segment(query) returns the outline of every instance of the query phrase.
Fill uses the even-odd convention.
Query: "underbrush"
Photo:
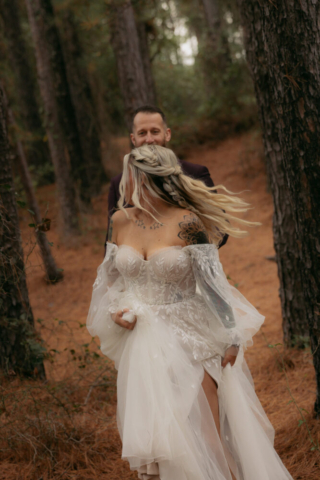
[[[268,343],[266,336],[262,334],[271,353],[264,365],[263,376],[266,390],[269,390],[268,408],[274,412],[273,426],[276,430],[275,445],[276,450],[295,480],[319,480],[320,462],[320,441],[319,420],[315,416],[312,402],[316,392],[305,388],[301,391],[302,379],[308,378],[314,382],[314,371],[310,376],[310,362],[312,365],[312,354],[308,346],[303,350],[298,348],[288,349],[284,348],[282,344],[272,344]],[[283,400],[278,381],[285,382],[287,412],[287,423],[279,428],[278,423],[281,417],[277,412]]]
[[[201,117],[196,120],[192,119],[190,121],[179,124],[170,125],[172,130],[172,138],[169,145],[177,155],[181,159],[187,158],[191,147],[199,145],[208,144],[212,146],[218,144],[222,141],[233,136],[250,131],[250,130],[259,128],[258,123],[258,114],[256,105],[243,106],[241,110],[232,113],[222,110],[212,117],[205,116]]]
[[[105,480],[136,479],[136,474],[130,471],[127,463],[121,460],[121,443],[118,433],[115,416],[116,404],[116,373],[111,362],[100,354],[96,342],[75,346],[71,335],[69,345],[60,352],[54,349],[48,350],[46,363],[47,381],[27,380],[12,377],[1,378],[0,397],[0,442],[1,480],[67,480],[71,479],[82,480],[101,479]],[[302,414],[300,421],[297,416],[292,417],[292,421],[278,424],[277,408],[281,406],[281,392],[284,376],[292,400],[286,403],[294,403],[296,390],[291,391],[295,371],[301,370],[300,375],[306,372],[311,355],[298,349],[283,354],[277,347],[269,345],[274,351],[274,355],[269,354],[262,373],[256,379],[260,393],[266,388],[269,408],[275,414],[272,419],[276,432],[276,450],[295,480],[319,480],[319,433],[318,422],[311,413],[297,405],[297,412]],[[58,331],[65,336],[68,328],[64,323],[52,326],[51,332],[56,336]],[[310,394],[305,391],[305,396],[310,399]],[[304,397],[299,400],[304,406]]]
[[[17,377],[1,378],[0,395],[0,416],[1,420],[0,451],[1,470],[0,477],[7,480],[40,479],[99,478],[116,479],[121,477],[111,474],[121,455],[121,447],[114,414],[116,399],[116,375],[112,362],[100,355],[97,346],[93,343],[75,346],[70,344],[61,351],[48,348],[46,363],[47,380],[43,383],[39,380],[24,380]],[[58,329],[66,329],[65,325],[59,325],[51,330],[57,334]]]

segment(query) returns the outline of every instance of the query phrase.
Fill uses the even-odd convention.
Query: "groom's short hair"
[[[151,114],[156,113],[160,114],[165,125],[167,125],[166,118],[166,117],[163,111],[159,108],[152,105],[142,105],[134,110],[132,118],[132,129],[133,127],[133,123],[135,118],[138,113],[147,113]]]

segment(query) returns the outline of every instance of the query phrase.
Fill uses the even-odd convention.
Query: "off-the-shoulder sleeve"
[[[237,289],[229,284],[219,259],[219,254],[216,246],[209,244],[193,245],[186,247],[192,259],[193,271],[199,288],[204,299],[212,314],[209,321],[212,332],[216,339],[227,347],[231,345],[242,345],[244,348],[252,344],[252,338],[262,325],[264,318],[246,299]]]
[[[87,319],[87,326],[89,333],[93,336],[98,336],[100,340],[102,353],[109,357],[117,363],[121,356],[125,341],[125,337],[128,330],[114,323],[112,319],[111,315],[119,310],[119,304],[124,293],[124,281],[116,266],[115,262],[116,252],[118,248],[115,244],[108,243],[107,251],[102,264],[98,267],[96,280],[93,285],[93,289],[91,302]]]

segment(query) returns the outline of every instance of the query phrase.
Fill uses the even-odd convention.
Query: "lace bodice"
[[[132,293],[142,302],[152,305],[170,304],[180,302],[194,296],[196,291],[196,281],[193,273],[190,255],[186,252],[185,248],[179,246],[160,249],[152,254],[146,261],[140,253],[130,246],[122,245],[118,250],[115,261],[115,265],[124,278],[125,286],[126,291]]]
[[[98,269],[96,281],[93,286],[93,294],[87,321],[89,332],[100,337],[102,352],[114,359],[120,359],[122,350],[125,346],[128,331],[112,322],[112,314],[125,308],[133,310],[138,319],[136,328],[152,328],[152,324],[169,325],[171,332],[180,338],[195,360],[209,358],[218,352],[222,354],[228,346],[235,344],[246,346],[252,344],[252,337],[265,319],[241,294],[238,290],[230,285],[224,273],[216,246],[208,244],[184,246],[174,246],[160,249],[146,259],[135,249],[126,245],[119,246],[108,243],[105,259]]]

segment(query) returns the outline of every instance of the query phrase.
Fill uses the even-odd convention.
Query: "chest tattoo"
[[[135,220],[135,224],[139,227],[143,229],[146,229],[155,230],[163,226],[165,226],[164,225],[158,222],[155,222],[151,225],[149,227],[144,224],[143,220]]]

